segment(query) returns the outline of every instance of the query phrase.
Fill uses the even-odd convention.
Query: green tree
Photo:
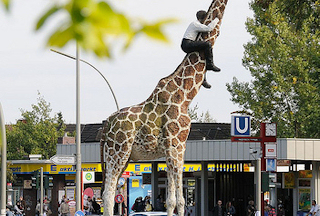
[[[124,40],[123,49],[127,49],[137,35],[143,34],[150,38],[160,41],[167,42],[168,40],[162,29],[163,26],[174,21],[173,19],[165,19],[157,21],[153,23],[149,23],[140,19],[131,18],[120,12],[112,8],[111,5],[104,1],[92,0],[68,0],[63,3],[55,1],[51,7],[44,13],[38,21],[36,26],[36,30],[41,29],[49,19],[53,19],[56,14],[64,14],[66,18],[59,25],[50,36],[48,40],[48,46],[63,47],[68,43],[72,41],[77,41],[80,47],[89,52],[93,52],[100,57],[111,57],[111,54],[110,50],[113,43],[117,40]],[[2,0],[2,2],[8,11],[10,0]]]
[[[309,18],[319,16],[320,10],[320,1],[318,0],[284,0],[277,3],[281,5],[278,8],[280,12],[281,12],[286,16],[288,17],[288,22],[294,25],[299,30],[302,26],[304,21]],[[269,6],[277,0],[255,0],[255,4],[260,7],[263,11],[267,10]],[[320,28],[320,23],[318,18],[317,20],[313,20],[316,22],[308,23],[314,27],[312,28]]]
[[[8,155],[8,160],[22,159],[30,154],[41,154],[43,158],[48,159],[56,153],[56,146],[58,137],[63,136],[65,128],[61,113],[56,114],[54,117],[49,117],[52,110],[50,107],[50,103],[47,103],[39,93],[38,103],[32,105],[32,111],[21,110],[22,120],[18,120],[16,124],[8,125],[7,128]]]
[[[320,126],[320,87],[319,83],[320,73],[320,45],[319,28],[314,28],[313,22],[319,22],[319,16],[311,16],[307,19],[303,20],[299,29],[291,22],[291,17],[286,14],[283,10],[283,0],[274,0],[265,8],[254,2],[251,6],[255,14],[255,18],[249,19],[246,24],[248,32],[253,36],[252,40],[245,45],[245,53],[243,59],[243,65],[250,70],[253,80],[249,82],[241,82],[235,77],[232,83],[227,85],[227,89],[231,94],[233,102],[239,104],[241,108],[245,111],[251,112],[256,121],[273,121],[278,123],[278,135],[281,137],[289,137],[320,138],[319,128]],[[260,126],[256,125],[256,129]]]
[[[200,114],[198,114],[198,110],[199,108],[197,104],[193,107],[189,107],[188,109],[188,113],[192,121],[202,123],[212,123],[217,121],[210,115],[209,111],[203,112]]]

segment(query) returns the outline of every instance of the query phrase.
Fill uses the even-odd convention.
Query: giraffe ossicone
[[[172,74],[160,80],[155,89],[147,100],[137,105],[125,108],[111,115],[106,121],[104,125],[101,141],[102,160],[104,172],[104,190],[103,194],[104,206],[104,216],[113,216],[114,198],[118,179],[126,168],[130,160],[136,161],[141,160],[153,160],[162,157],[166,157],[168,184],[167,211],[169,216],[173,216],[173,212],[176,206],[179,216],[184,215],[184,208],[185,202],[183,196],[183,175],[184,155],[186,147],[186,141],[190,132],[191,120],[188,114],[188,107],[193,98],[197,95],[203,81],[206,72],[205,65],[205,58],[203,53],[194,52],[186,55],[182,62]],[[223,13],[228,0],[214,0],[211,4],[207,13],[207,17],[204,22],[207,24],[214,19],[218,12]],[[220,20],[218,24],[210,33],[203,33],[199,34],[198,40],[203,40],[210,41],[213,46],[218,34],[220,27]]]

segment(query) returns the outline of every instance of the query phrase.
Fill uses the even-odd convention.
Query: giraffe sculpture
[[[154,91],[148,99],[140,104],[124,108],[110,116],[105,123],[101,140],[102,161],[104,179],[105,181],[103,197],[104,203],[104,216],[112,216],[113,212],[115,192],[118,179],[126,168],[130,160],[136,161],[141,160],[153,160],[162,157],[166,158],[168,182],[167,212],[169,216],[173,215],[174,208],[177,207],[179,216],[184,215],[184,209],[183,186],[182,181],[183,175],[184,155],[186,147],[186,141],[189,134],[191,124],[191,120],[188,114],[188,107],[193,98],[197,95],[203,81],[206,71],[204,53],[194,52],[186,55],[182,62],[172,74],[160,80]],[[204,23],[207,24],[213,20],[218,12],[223,14],[228,0],[213,0],[206,17]],[[211,41],[212,47],[218,35],[220,27],[221,19],[214,29],[208,33],[202,33],[198,35],[198,40]]]

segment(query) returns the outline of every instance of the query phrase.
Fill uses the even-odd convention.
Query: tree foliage
[[[203,112],[200,114],[198,114],[198,109],[199,109],[198,105],[193,106],[195,107],[189,107],[188,110],[189,117],[190,117],[192,121],[202,123],[212,123],[217,121],[210,115],[209,111]]]
[[[63,3],[56,2],[55,0],[52,6],[45,11],[36,24],[36,30],[41,29],[50,19],[54,19],[55,15],[62,14],[66,17],[63,22],[59,23],[57,28],[53,30],[48,40],[48,46],[63,47],[72,41],[76,41],[80,47],[89,52],[94,52],[96,56],[103,57],[111,57],[110,50],[114,42],[122,38],[123,50],[127,49],[137,35],[142,34],[153,39],[164,42],[168,42],[168,40],[162,29],[164,25],[174,22],[174,19],[165,19],[157,21],[153,23],[148,23],[140,19],[131,18],[120,12],[112,8],[110,4],[105,1],[93,0],[68,0]],[[8,10],[10,0],[2,0],[3,3]]]
[[[284,0],[274,0],[266,7],[262,7],[259,0],[251,5],[256,17],[249,19],[246,24],[248,32],[253,36],[251,41],[245,45],[245,53],[243,59],[243,65],[250,70],[253,80],[249,82],[241,82],[235,77],[232,83],[227,85],[228,91],[231,93],[233,102],[239,104],[243,110],[251,112],[254,118],[259,121],[273,121],[278,123],[278,135],[281,137],[301,137],[320,138],[319,128],[320,126],[320,87],[319,83],[320,73],[320,47],[319,26],[316,28],[313,24],[319,22],[319,16],[310,15],[308,18],[301,20],[301,25],[299,29],[292,21],[292,17],[284,12]]]
[[[54,117],[50,117],[51,112],[50,103],[45,102],[44,98],[39,95],[38,100],[37,98],[38,103],[32,105],[32,111],[21,110],[22,120],[18,120],[16,124],[8,125],[7,128],[8,157],[9,161],[10,160],[22,159],[30,154],[41,154],[43,158],[48,159],[56,153],[56,146],[58,137],[63,136],[65,127],[62,117],[61,113],[56,114]]]
[[[301,29],[303,22],[307,19],[312,16],[314,17],[319,16],[320,10],[320,1],[318,0],[283,0],[285,1],[280,1],[276,4],[281,4],[278,8],[280,12],[284,14],[288,19],[289,23],[294,25],[297,29]],[[276,1],[277,0],[256,0],[255,3],[258,6],[264,11],[266,11],[270,5]],[[315,22],[311,23],[310,24],[315,28],[319,28],[320,24],[319,20],[315,20]]]

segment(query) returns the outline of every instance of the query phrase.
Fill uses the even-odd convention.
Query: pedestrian
[[[213,30],[218,23],[221,18],[222,18],[222,14],[219,12],[214,20],[208,25],[202,24],[205,20],[206,16],[206,11],[201,10],[196,13],[197,20],[193,21],[188,27],[183,37],[182,44],[181,42],[181,47],[184,52],[189,53],[197,51],[204,51],[205,56],[206,60],[206,70],[212,70],[216,72],[220,72],[220,68],[216,67],[213,62],[212,45],[209,41],[205,42],[206,41],[196,41],[196,38],[199,32],[209,32]],[[202,84],[205,88],[211,88],[211,86],[206,80],[206,76]]]
[[[256,209],[254,205],[254,201],[252,200],[251,199],[248,203],[248,205],[246,211],[246,215],[249,216],[254,216],[256,212]]]
[[[265,199],[264,204],[264,216],[268,216],[268,203]]]
[[[278,211],[277,216],[285,216],[285,211],[282,204],[281,203],[278,207]]]
[[[90,196],[87,196],[85,200],[84,198],[84,203],[83,203],[86,216],[87,215],[91,215],[92,213],[92,201]]]
[[[276,210],[275,209],[272,205],[268,204],[267,207],[268,212],[268,216],[278,216],[276,214]]]
[[[93,197],[92,202],[92,213],[97,214],[101,215],[100,214],[100,206],[96,201],[95,197]]]
[[[166,210],[164,201],[163,200],[162,196],[163,195],[159,194],[156,200],[154,207],[154,211],[164,211]]]
[[[220,200],[218,200],[217,205],[213,208],[212,212],[213,210],[213,216],[224,216],[225,211],[224,210],[223,206],[222,205],[222,201]]]
[[[24,211],[22,212],[25,213],[26,209],[26,202],[23,198],[23,196],[20,196],[19,200],[20,204],[20,210]]]
[[[312,207],[308,214],[308,215],[315,216],[320,216],[320,212],[319,205],[315,203],[317,202],[314,200],[312,200]]]
[[[146,200],[145,203],[145,210],[146,212],[153,211],[153,207],[151,203],[150,204],[150,200]]]
[[[61,216],[68,216],[70,211],[68,203],[67,204],[66,200],[63,200],[62,199],[60,208]]]
[[[141,196],[137,198],[136,198],[135,202],[132,207],[131,209],[135,212],[143,212],[145,208],[145,206]]]
[[[40,216],[40,211],[41,207],[40,200],[38,200],[37,203],[35,211],[36,212],[36,216]]]
[[[23,208],[22,210],[20,201],[17,201],[15,205],[14,206],[14,211],[16,216],[23,216]]]
[[[232,205],[231,201],[228,201],[226,205],[226,215],[229,216],[235,215],[236,213],[235,207]]]

